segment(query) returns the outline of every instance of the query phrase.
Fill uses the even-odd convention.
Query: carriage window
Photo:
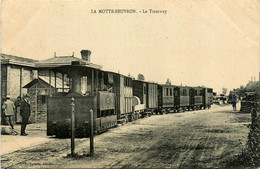
[[[169,88],[166,88],[166,96],[169,96]]]
[[[163,96],[165,96],[165,89],[163,87]]]
[[[172,92],[172,88],[170,88],[170,96],[174,95],[173,94]]]
[[[174,93],[175,96],[178,96],[178,91],[175,90]]]
[[[187,96],[187,90],[185,89],[183,89],[183,96]]]
[[[143,94],[146,94],[146,86],[144,86],[143,89]]]

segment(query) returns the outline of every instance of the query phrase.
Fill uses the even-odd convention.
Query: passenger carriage
[[[135,112],[135,114],[140,114],[137,116],[142,116],[142,117],[146,115],[150,115],[155,111],[158,109],[158,86],[156,83],[143,81],[141,80],[133,80],[133,90],[134,100],[140,100],[140,102],[139,104],[135,104],[134,110]],[[139,101],[135,101],[136,103]]]
[[[176,111],[177,109],[175,108],[177,108],[175,104],[175,95],[177,91],[176,90],[176,86],[170,85],[166,85],[166,84],[164,85],[158,85],[158,112],[163,113],[168,113],[172,111]]]
[[[188,110],[193,106],[193,99],[192,101],[193,92],[192,88],[187,86],[178,86],[177,88],[176,86],[175,93],[175,100],[174,105],[175,103],[175,109],[178,111],[176,112],[180,112]]]

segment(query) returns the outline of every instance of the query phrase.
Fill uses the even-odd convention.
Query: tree
[[[138,74],[138,80],[145,80],[145,79],[143,74]]]
[[[226,95],[227,91],[227,88],[223,87],[222,90],[222,94],[225,95]]]

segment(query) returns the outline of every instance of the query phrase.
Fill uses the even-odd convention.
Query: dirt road
[[[52,139],[47,143],[2,156],[2,168],[15,167],[21,167],[25,168],[32,167],[42,167],[91,168],[96,167],[121,168],[167,167],[198,167],[202,168],[207,167],[225,167],[226,162],[239,153],[246,142],[247,134],[249,132],[248,125],[250,121],[250,114],[233,113],[230,105],[223,107],[217,107],[207,110],[161,115],[157,115],[147,118],[138,120],[117,128],[112,129],[108,132],[102,134],[95,137],[95,154],[94,158],[88,157],[89,148],[89,138],[77,139],[76,144],[76,151],[80,156],[77,158],[69,158],[65,156],[70,152],[70,139]]]

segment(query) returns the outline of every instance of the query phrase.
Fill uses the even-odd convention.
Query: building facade
[[[27,90],[22,87],[27,84],[35,78],[37,78],[37,70],[35,69],[35,65],[34,63],[38,60],[36,60],[25,58],[10,55],[2,54],[1,55],[1,97],[5,99],[6,95],[10,95],[11,99],[11,100],[15,100],[19,96],[21,97],[27,93]]]

